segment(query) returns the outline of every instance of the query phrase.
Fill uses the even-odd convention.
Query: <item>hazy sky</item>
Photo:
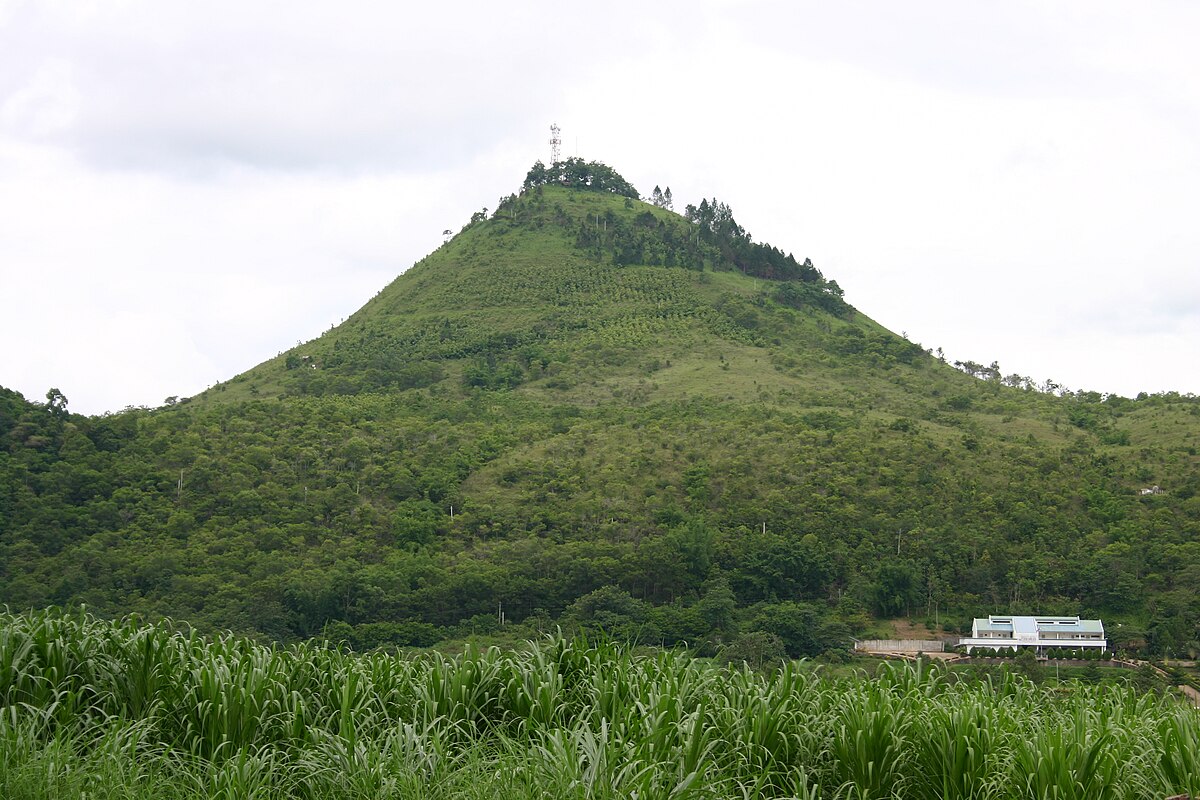
[[[894,2],[466,3],[118,2],[0,0],[0,383],[39,401],[51,385],[64,391],[74,412],[97,413],[196,393],[338,323],[480,209],[517,188],[535,158],[548,159],[549,124],[561,125],[566,154],[607,162],[648,195],[655,184],[671,187],[678,206],[716,195],[755,237],[815,262],[863,313],[929,347],[1079,390],[1200,392],[1200,4],[1188,2]]]

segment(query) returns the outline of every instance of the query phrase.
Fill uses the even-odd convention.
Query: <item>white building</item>
[[[973,648],[983,647],[996,649],[1005,648],[1035,647],[1039,653],[1052,648],[1091,648],[1106,650],[1107,644],[1101,619],[1089,620],[1076,617],[1038,616],[990,616],[986,619],[978,618],[973,620],[971,636],[960,640],[959,645],[965,647],[969,653]]]

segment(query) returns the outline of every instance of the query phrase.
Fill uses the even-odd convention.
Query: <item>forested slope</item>
[[[634,199],[590,172],[562,187],[534,170],[524,188],[396,279],[341,326],[179,405],[92,418],[68,414],[60,398],[34,404],[9,391],[0,395],[0,596],[16,608],[85,602],[102,615],[138,611],[287,640],[335,630],[360,646],[429,643],[447,635],[510,625],[599,627],[651,641],[717,643],[751,631],[773,632],[796,655],[838,646],[876,615],[927,615],[957,627],[974,615],[1011,610],[1101,614],[1125,645],[1177,652],[1198,646],[1200,563],[1200,401],[1191,396],[1109,397],[1083,392],[1060,397],[989,370],[970,377],[856,311],[812,264],[753,241],[716,199],[679,215]]]

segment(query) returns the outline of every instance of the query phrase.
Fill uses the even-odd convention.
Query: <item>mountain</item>
[[[68,414],[60,397],[42,404],[0,391],[0,595],[14,608],[83,602],[102,615],[139,611],[286,641],[321,634],[343,636],[357,646],[427,643],[475,631],[536,631],[558,623],[702,649],[753,630],[777,635],[795,655],[841,646],[876,617],[908,614],[957,630],[976,616],[1009,611],[1102,615],[1121,645],[1176,653],[1200,648],[1200,457],[1200,398],[1170,394],[1124,398],[1087,392],[1058,396],[992,367],[968,364],[969,375],[868,319],[815,265],[753,240],[723,202],[708,199],[680,214],[646,202],[610,167],[574,160],[533,168],[523,187],[393,281],[340,326],[176,406],[91,418]]]

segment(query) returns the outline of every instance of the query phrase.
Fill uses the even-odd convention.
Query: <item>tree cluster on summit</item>
[[[586,162],[579,158],[569,158],[552,164],[548,167],[538,160],[529,171],[523,185],[525,191],[541,185],[556,184],[572,188],[610,192],[635,199],[640,199],[640,193],[615,170],[601,162],[593,161]]]

